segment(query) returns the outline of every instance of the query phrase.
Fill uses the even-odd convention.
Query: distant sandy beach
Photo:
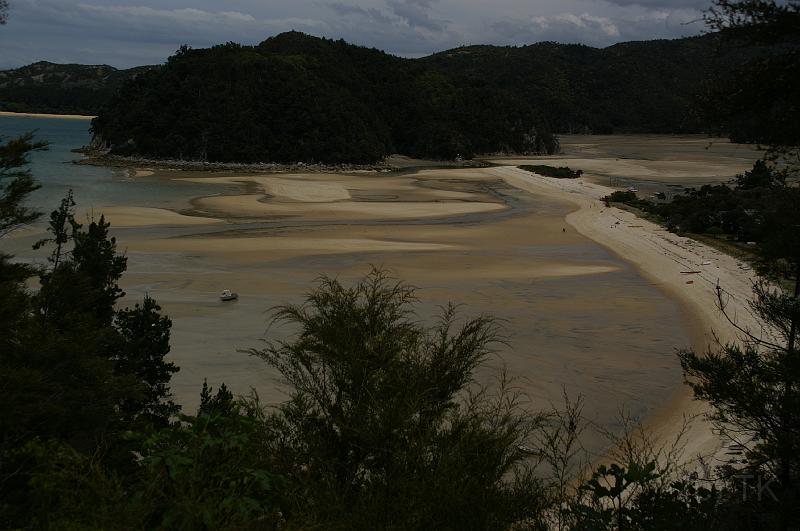
[[[0,111],[0,116],[17,117],[39,118],[54,119],[79,120],[92,120],[97,116],[73,115],[39,113],[23,113]]]
[[[582,234],[607,247],[622,258],[636,266],[640,274],[668,292],[686,308],[692,319],[693,348],[700,353],[715,347],[717,339],[723,343],[737,339],[737,332],[716,306],[716,289],[717,284],[727,293],[729,315],[734,316],[739,325],[759,333],[759,325],[747,306],[755,276],[750,268],[734,258],[694,240],[669,233],[660,226],[619,209],[605,207],[600,198],[611,193],[614,189],[581,179],[569,180],[544,177],[513,167],[501,167],[491,170],[513,185],[537,195],[570,200],[578,208],[566,216],[566,221]],[[662,443],[667,445],[677,433],[685,417],[701,417],[707,411],[704,403],[694,401],[688,385],[677,389],[674,398],[646,422]],[[711,432],[711,426],[701,418],[695,418],[686,436],[685,458],[690,459],[699,455],[709,455],[718,451],[723,442]],[[685,271],[699,271],[689,275]]]

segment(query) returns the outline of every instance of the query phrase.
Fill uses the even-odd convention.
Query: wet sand
[[[532,401],[531,409],[540,409],[558,401],[564,386],[572,395],[584,394],[588,400],[587,414],[602,425],[612,425],[619,406],[626,406],[639,415],[650,416],[669,399],[681,382],[674,349],[690,344],[689,324],[679,306],[622,260],[570,227],[564,218],[574,206],[568,199],[527,192],[515,179],[496,169],[432,169],[409,174],[291,175],[192,175],[190,181],[240,187],[241,193],[192,199],[185,225],[145,225],[163,219],[141,210],[143,224],[120,227],[114,232],[127,249],[130,265],[124,285],[132,301],[146,293],[156,298],[174,321],[172,358],[182,369],[172,380],[177,399],[193,412],[204,377],[214,386],[223,381],[240,394],[255,389],[267,404],[286,398],[276,374],[260,361],[238,351],[262,345],[271,306],[300,302],[321,273],[349,282],[363,276],[372,264],[387,268],[397,277],[419,288],[419,319],[429,321],[446,302],[462,303],[464,316],[487,312],[502,319],[508,346],[498,346],[497,357],[477,372],[478,379],[487,384],[505,366]],[[240,300],[230,304],[218,302],[217,293],[225,287],[240,292]],[[292,330],[274,325],[265,336],[274,341],[290,337]],[[154,178],[182,178],[178,173],[156,171]],[[111,208],[106,213],[113,226],[120,211]],[[588,443],[596,452],[603,450],[600,439]],[[203,225],[202,218],[225,222]]]
[[[685,345],[699,352],[739,339],[739,334],[716,305],[716,285],[724,290],[728,314],[734,318],[737,324],[758,334],[762,331],[747,305],[755,276],[753,271],[736,259],[696,241],[669,233],[659,226],[620,209],[606,207],[599,199],[614,190],[582,179],[562,180],[543,177],[511,166],[493,170],[535,195],[569,200],[578,208],[566,216],[566,221],[582,234],[607,247],[620,257],[635,265],[640,274],[681,303],[689,320],[692,345]],[[694,418],[686,437],[686,459],[717,454],[725,442],[713,434],[710,425],[701,417],[707,410],[705,403],[693,401],[690,389],[686,386],[675,388],[675,393],[648,421],[648,425],[661,443],[668,444],[685,418]]]
[[[189,414],[196,408],[203,377],[216,387],[222,380],[238,394],[255,389],[267,404],[286,398],[276,374],[259,360],[239,351],[262,345],[272,306],[301,302],[319,275],[328,274],[348,282],[362,277],[373,263],[420,289],[419,320],[429,321],[447,301],[463,303],[465,316],[486,312],[503,319],[508,345],[498,347],[498,358],[478,371],[478,380],[489,383],[503,364],[530,398],[533,411],[559,402],[562,389],[587,396],[587,415],[613,430],[617,408],[625,406],[667,433],[690,403],[674,350],[706,343],[709,328],[722,332],[709,287],[719,276],[740,299],[748,275],[739,275],[733,260],[672,235],[616,209],[603,209],[597,198],[609,191],[599,183],[615,170],[608,153],[630,151],[639,169],[621,165],[620,173],[660,182],[711,178],[726,181],[744,166],[746,157],[700,150],[700,139],[622,137],[615,148],[591,138],[565,138],[565,160],[579,159],[574,150],[584,150],[577,168],[587,171],[586,178],[570,181],[543,178],[511,167],[479,169],[433,169],[400,175],[379,173],[263,175],[138,170],[142,180],[165,179],[219,186],[222,195],[186,198],[184,209],[156,209],[143,204],[101,209],[130,260],[124,283],[131,304],[146,293],[156,298],[174,322],[171,359],[181,367],[171,387]],[[713,263],[688,286],[679,269],[707,259]],[[239,302],[221,304],[216,295],[225,287],[240,292]],[[293,330],[273,325],[265,335],[272,341],[290,337]],[[710,443],[702,430],[693,435],[698,450]],[[499,159],[502,164],[528,163],[532,160]],[[12,240],[20,249],[32,235]],[[602,452],[600,440],[589,445]],[[543,163],[561,165],[552,158]]]
[[[561,139],[562,153],[552,157],[502,157],[490,160],[503,165],[541,164],[564,166],[584,171],[584,180],[616,188],[621,188],[634,185],[648,191],[658,189],[663,192],[666,187],[698,186],[704,184],[715,184],[728,181],[735,175],[749,169],[762,152],[752,145],[731,143],[727,139],[713,138],[702,135],[673,136],[669,135],[563,135]]]

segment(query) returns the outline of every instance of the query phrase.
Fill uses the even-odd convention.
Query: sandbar
[[[107,221],[111,222],[113,227],[141,227],[153,225],[202,225],[222,223],[220,219],[205,217],[184,215],[166,209],[146,207],[128,206],[113,206],[94,209],[92,213],[95,217],[101,214],[105,216]]]
[[[718,338],[723,343],[738,339],[737,333],[716,305],[716,285],[722,286],[726,294],[729,314],[735,316],[739,325],[757,331],[761,329],[746,305],[752,293],[753,271],[742,268],[740,261],[699,242],[664,231],[662,227],[620,209],[605,207],[600,198],[611,193],[613,189],[583,179],[565,180],[545,177],[512,167],[501,167],[490,170],[515,186],[541,196],[572,202],[576,210],[567,215],[566,221],[582,234],[607,247],[623,259],[635,265],[643,276],[671,294],[682,303],[694,320],[693,347],[698,353],[715,346]],[[702,415],[708,410],[705,403],[693,401],[690,389],[685,385],[669,403],[650,419],[649,424],[665,443],[674,436],[684,417]],[[697,418],[686,435],[686,456],[707,455],[718,451],[722,443],[706,421]],[[702,271],[691,276],[692,284],[687,283],[686,269]]]
[[[36,113],[22,113],[16,112],[0,111],[0,116],[16,117],[39,118],[55,119],[76,120],[84,120],[88,121],[93,119],[97,116],[76,115],[60,114]]]

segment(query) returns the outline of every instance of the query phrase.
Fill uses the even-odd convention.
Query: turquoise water
[[[45,212],[52,211],[71,188],[78,207],[85,210],[95,207],[127,205],[167,208],[186,208],[188,199],[199,196],[216,195],[222,191],[221,187],[206,186],[163,179],[143,178],[131,178],[129,172],[125,169],[76,165],[71,162],[82,159],[82,155],[70,151],[90,143],[89,121],[77,120],[0,116],[0,136],[12,138],[33,130],[36,140],[50,142],[48,151],[32,153],[30,169],[42,188],[33,194],[29,201],[30,205]]]

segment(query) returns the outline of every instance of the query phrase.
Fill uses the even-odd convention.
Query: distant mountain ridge
[[[106,65],[57,64],[45,61],[41,61],[20,68],[0,71],[0,111],[95,115],[103,105],[125,81],[156,66],[145,66],[122,70]]]
[[[100,114],[93,126],[96,134],[117,153],[162,157],[244,162],[267,161],[368,162],[394,152],[415,156],[446,158],[492,152],[548,152],[556,148],[551,133],[697,133],[705,130],[693,107],[705,80],[735,58],[718,57],[715,34],[683,39],[623,43],[599,50],[588,46],[542,43],[520,47],[482,45],[457,48],[418,59],[403,59],[377,50],[289,31],[251,47],[230,44],[195,50],[183,48],[163,66],[119,70],[106,66],[36,64],[0,73],[0,110]]]

